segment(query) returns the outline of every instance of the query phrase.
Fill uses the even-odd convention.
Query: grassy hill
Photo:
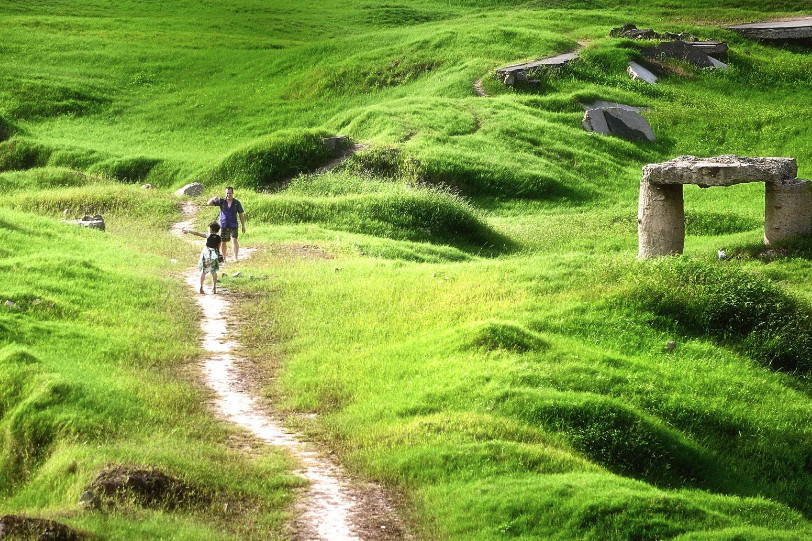
[[[0,226],[0,513],[52,518],[105,539],[283,539],[298,481],[283,454],[267,448],[245,452],[236,431],[213,418],[198,373],[196,310],[180,275],[193,266],[194,250],[167,233],[182,214],[173,190],[194,180],[207,186],[198,203],[233,183],[249,220],[243,242],[260,250],[224,283],[237,301],[244,355],[269,384],[263,392],[289,414],[302,429],[332,449],[345,468],[402,494],[403,513],[420,539],[812,539],[812,241],[805,239],[767,250],[762,244],[764,187],[752,184],[707,190],[687,186],[685,256],[637,262],[637,197],[642,165],[684,155],[794,156],[802,179],[812,177],[812,52],[807,48],[758,44],[725,29],[725,25],[809,12],[804,2],[590,2],[402,1],[394,3],[313,1],[301,6],[275,0],[10,2],[0,4],[0,185],[6,194]],[[624,22],[729,42],[727,73],[677,65],[656,87],[628,79],[624,67],[641,54],[637,42],[606,37]],[[111,511],[87,511],[78,504],[83,490],[108,463],[159,468],[185,483],[190,495],[182,506],[123,503]],[[583,131],[581,104],[599,99],[641,106],[659,139],[654,143],[634,143]],[[534,87],[509,89],[490,76],[495,68],[580,47],[580,60]],[[371,145],[328,174],[312,173],[329,159],[320,138],[336,132]],[[107,232],[76,230],[59,219],[100,211],[108,222]],[[489,97],[478,97],[472,83],[480,77]]]

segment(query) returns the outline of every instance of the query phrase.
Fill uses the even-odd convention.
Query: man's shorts
[[[230,227],[226,226],[221,228],[220,234],[222,242],[226,242],[230,241],[232,237],[237,240],[239,227]]]

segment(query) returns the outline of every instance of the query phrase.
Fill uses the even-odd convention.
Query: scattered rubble
[[[348,136],[335,136],[331,137],[323,138],[323,143],[325,147],[331,152],[335,154],[341,153],[345,149],[351,146],[350,140]]]
[[[101,231],[105,231],[105,223],[104,219],[102,215],[97,214],[93,216],[88,215],[84,215],[81,219],[77,220],[63,220],[63,222],[81,226],[94,229],[97,229]]]
[[[671,40],[698,41],[698,38],[684,32],[678,33],[660,33],[656,32],[652,29],[638,29],[635,24],[627,23],[620,27],[612,28],[609,34],[610,37],[623,37],[638,40],[652,40],[656,39],[663,40]]]

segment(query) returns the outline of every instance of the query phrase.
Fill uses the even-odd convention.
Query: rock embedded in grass
[[[205,187],[199,182],[194,182],[189,184],[188,184],[179,189],[175,191],[175,196],[197,196],[203,193]]]
[[[81,219],[77,220],[65,220],[66,223],[68,223],[94,229],[97,229],[101,231],[105,231],[105,222],[103,216],[99,215],[89,216],[91,215],[84,215]]]
[[[631,141],[655,141],[656,138],[651,127],[646,119],[638,112],[639,108],[621,104],[606,102],[596,102],[590,105],[585,105],[586,110],[582,123],[585,130],[605,135],[613,135]]]
[[[160,507],[171,509],[189,501],[193,496],[200,496],[183,482],[156,469],[149,469],[121,466],[111,466],[99,473],[82,496],[90,501],[99,497],[104,504],[111,505],[118,501],[126,501],[131,498],[136,503],[145,507]]]

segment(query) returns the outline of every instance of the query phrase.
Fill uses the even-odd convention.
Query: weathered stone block
[[[642,180],[640,187],[640,194],[638,212],[638,233],[639,241],[638,258],[648,258],[667,255],[679,254],[683,253],[685,236],[683,185],[655,185]]]
[[[812,230],[812,187],[809,180],[800,179],[789,182],[765,184],[765,216],[764,239],[765,244],[771,244],[801,236],[809,235]]]
[[[794,180],[797,174],[797,165],[795,159],[778,157],[751,158],[732,155],[725,155],[712,158],[703,158],[692,156],[681,156],[667,162],[646,165],[643,169],[643,180],[655,184],[695,184],[701,187],[726,186],[748,182],[774,182],[779,183]]]

